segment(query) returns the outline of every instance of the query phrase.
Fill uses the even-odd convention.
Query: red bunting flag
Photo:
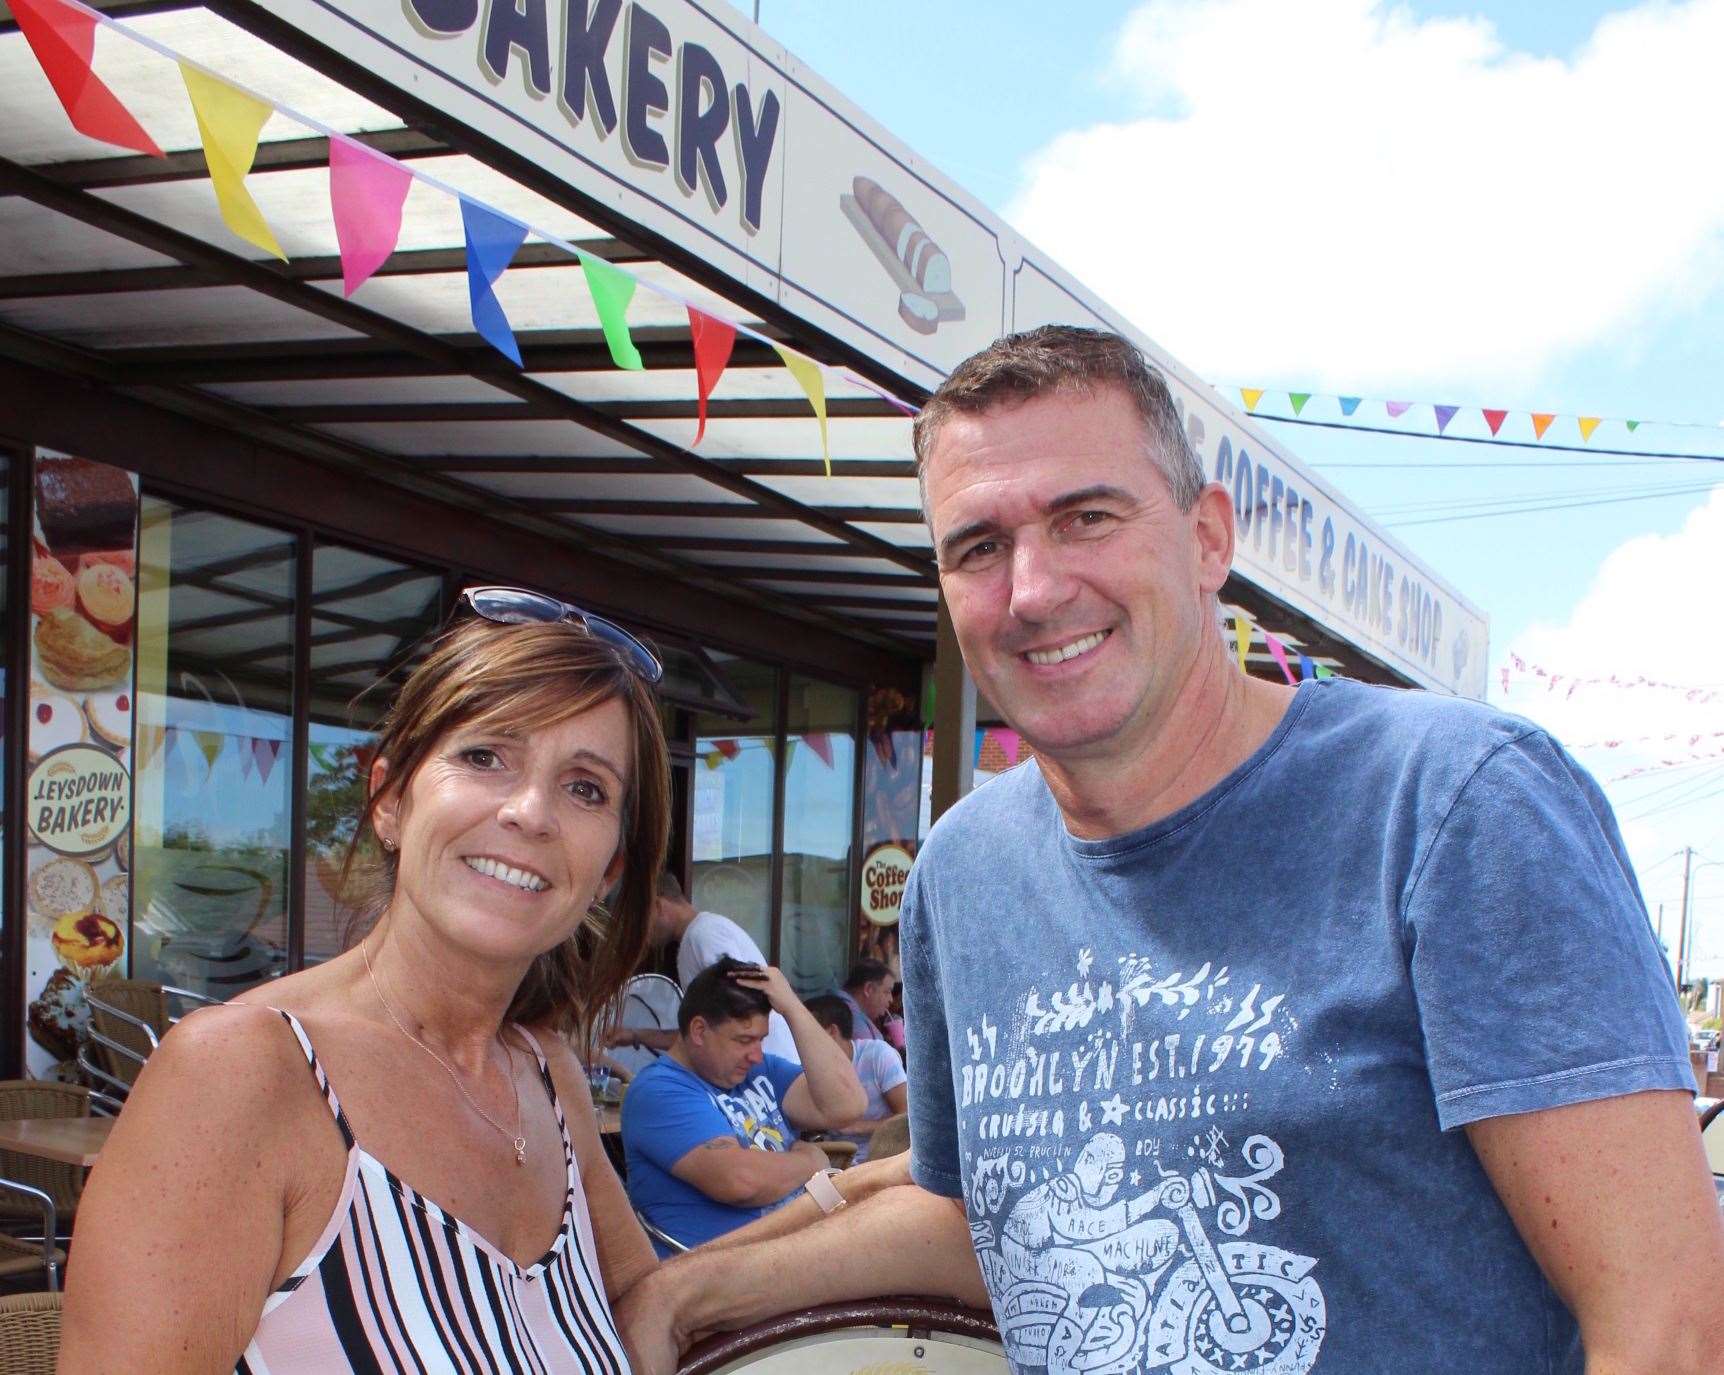
[[[714,750],[726,760],[734,760],[740,754],[740,746],[735,739],[719,739],[712,742]]]
[[[834,767],[834,753],[829,733],[823,732],[803,733],[802,740],[823,762],[829,769]]]
[[[719,378],[727,366],[733,350],[736,334],[735,326],[691,307],[687,308],[697,376],[699,421],[692,447],[699,443],[704,434],[707,402]]]
[[[1507,410],[1495,410],[1487,409],[1482,412],[1493,437],[1497,435],[1508,414]]]
[[[161,149],[92,69],[96,17],[57,0],[16,0],[9,8],[75,129],[89,137],[142,154],[164,157]]]

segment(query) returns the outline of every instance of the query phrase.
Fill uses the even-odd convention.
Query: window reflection
[[[772,904],[771,871],[775,777],[776,671],[770,666],[714,653],[725,679],[740,703],[753,713],[747,720],[707,714],[696,714],[696,756],[693,768],[691,899],[698,909],[717,912],[739,923],[770,957]]]
[[[441,620],[442,578],[433,572],[340,546],[321,543],[315,549],[309,650],[310,692],[307,757],[304,960],[311,965],[341,951],[345,913],[339,903],[342,869],[363,805],[374,732],[402,683],[427,652],[426,638]],[[356,865],[352,899],[363,876]]]
[[[287,960],[288,865],[291,842],[292,631],[296,555],[291,535],[225,515],[146,496],[142,504],[139,573],[137,717],[151,744],[147,758],[141,748],[135,775],[133,974],[224,998],[284,971]]]
[[[805,996],[839,984],[849,964],[850,908],[850,865],[854,800],[856,692],[827,683],[792,677],[786,726],[788,758],[785,785],[781,965],[792,986]]]

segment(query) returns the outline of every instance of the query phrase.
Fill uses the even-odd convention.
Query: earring
[[[380,838],[383,847],[386,852],[393,853],[397,848],[397,843],[389,838]]]

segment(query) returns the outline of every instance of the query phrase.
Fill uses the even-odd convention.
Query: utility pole
[[[1693,847],[1684,847],[1684,869],[1677,963],[1677,989],[1680,996],[1685,985],[1685,971],[1687,951],[1689,940],[1690,882]]]

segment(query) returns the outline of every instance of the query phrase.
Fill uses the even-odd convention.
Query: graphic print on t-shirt
[[[787,1149],[784,1118],[770,1078],[761,1074],[728,1092],[715,1092],[713,1096],[715,1102],[740,1138],[751,1148],[783,1151]]]
[[[1049,995],[1032,988],[1009,1027],[987,1018],[963,1031],[969,1056],[955,1071],[972,1237],[1014,1368],[1102,1375],[1149,1370],[1181,1375],[1303,1375],[1315,1364],[1327,1324],[1316,1259],[1273,1245],[1282,1206],[1273,1181],[1289,1164],[1275,1139],[1247,1127],[1254,1088],[1287,1071],[1285,1039],[1298,1027],[1283,991],[1233,979],[1226,966],[1164,971],[1132,953],[1092,973],[1093,953],[1079,951],[1076,980]]]

